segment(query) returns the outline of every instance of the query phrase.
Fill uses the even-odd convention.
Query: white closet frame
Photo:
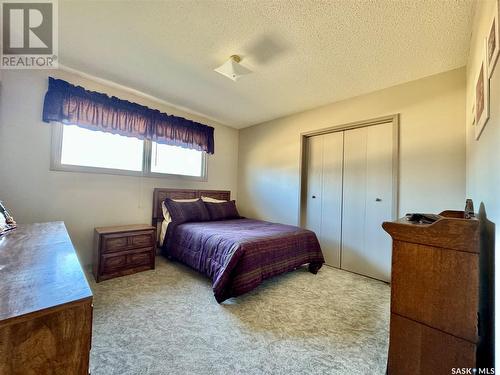
[[[308,137],[354,129],[383,124],[392,123],[393,129],[392,136],[393,134],[393,186],[392,209],[392,220],[397,220],[399,213],[399,118],[400,114],[395,114],[387,116],[366,120],[354,122],[306,132],[300,133],[300,145],[299,184],[300,188],[298,221],[297,225],[303,227],[305,220],[306,191],[307,171],[307,159],[305,150]]]

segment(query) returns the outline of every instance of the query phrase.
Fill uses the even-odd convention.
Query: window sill
[[[65,172],[81,173],[102,174],[110,175],[129,176],[136,177],[159,178],[176,180],[180,180],[202,182],[207,182],[208,180],[206,176],[192,176],[172,174],[155,173],[153,172],[145,173],[141,171],[134,171],[93,167],[70,165],[51,165],[50,171]]]

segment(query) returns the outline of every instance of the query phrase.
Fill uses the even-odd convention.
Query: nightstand
[[[156,238],[156,228],[152,226],[144,224],[132,225],[95,228],[94,239],[93,268],[93,274],[97,282],[112,278],[126,275],[155,268]]]

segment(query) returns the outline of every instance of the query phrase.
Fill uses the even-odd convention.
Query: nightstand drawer
[[[113,252],[124,251],[130,249],[149,247],[154,245],[155,237],[154,232],[150,231],[146,232],[136,232],[124,234],[114,234],[101,236],[103,241],[102,248],[103,253],[109,253]]]
[[[128,245],[130,248],[134,248],[145,247],[153,246],[155,241],[154,237],[154,233],[150,232],[146,232],[148,233],[142,233],[134,235],[128,237]]]
[[[127,266],[132,267],[140,266],[145,265],[151,265],[153,260],[154,254],[154,250],[151,248],[147,249],[143,249],[146,251],[135,253],[134,253],[127,255]]]
[[[107,252],[111,252],[122,251],[127,249],[128,242],[127,238],[122,235],[105,235],[102,239],[102,251],[106,253]]]
[[[119,255],[109,256],[103,255],[101,264],[102,266],[102,273],[111,273],[119,270],[127,266],[127,256],[125,255]]]

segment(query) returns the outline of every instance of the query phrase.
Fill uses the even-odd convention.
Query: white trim
[[[171,107],[176,110],[184,112],[188,115],[192,115],[199,116],[218,123],[224,126],[234,128],[218,119],[182,106],[177,105],[167,101],[133,88],[93,75],[59,63],[59,70],[70,73],[106,86],[146,99],[165,106]]]

